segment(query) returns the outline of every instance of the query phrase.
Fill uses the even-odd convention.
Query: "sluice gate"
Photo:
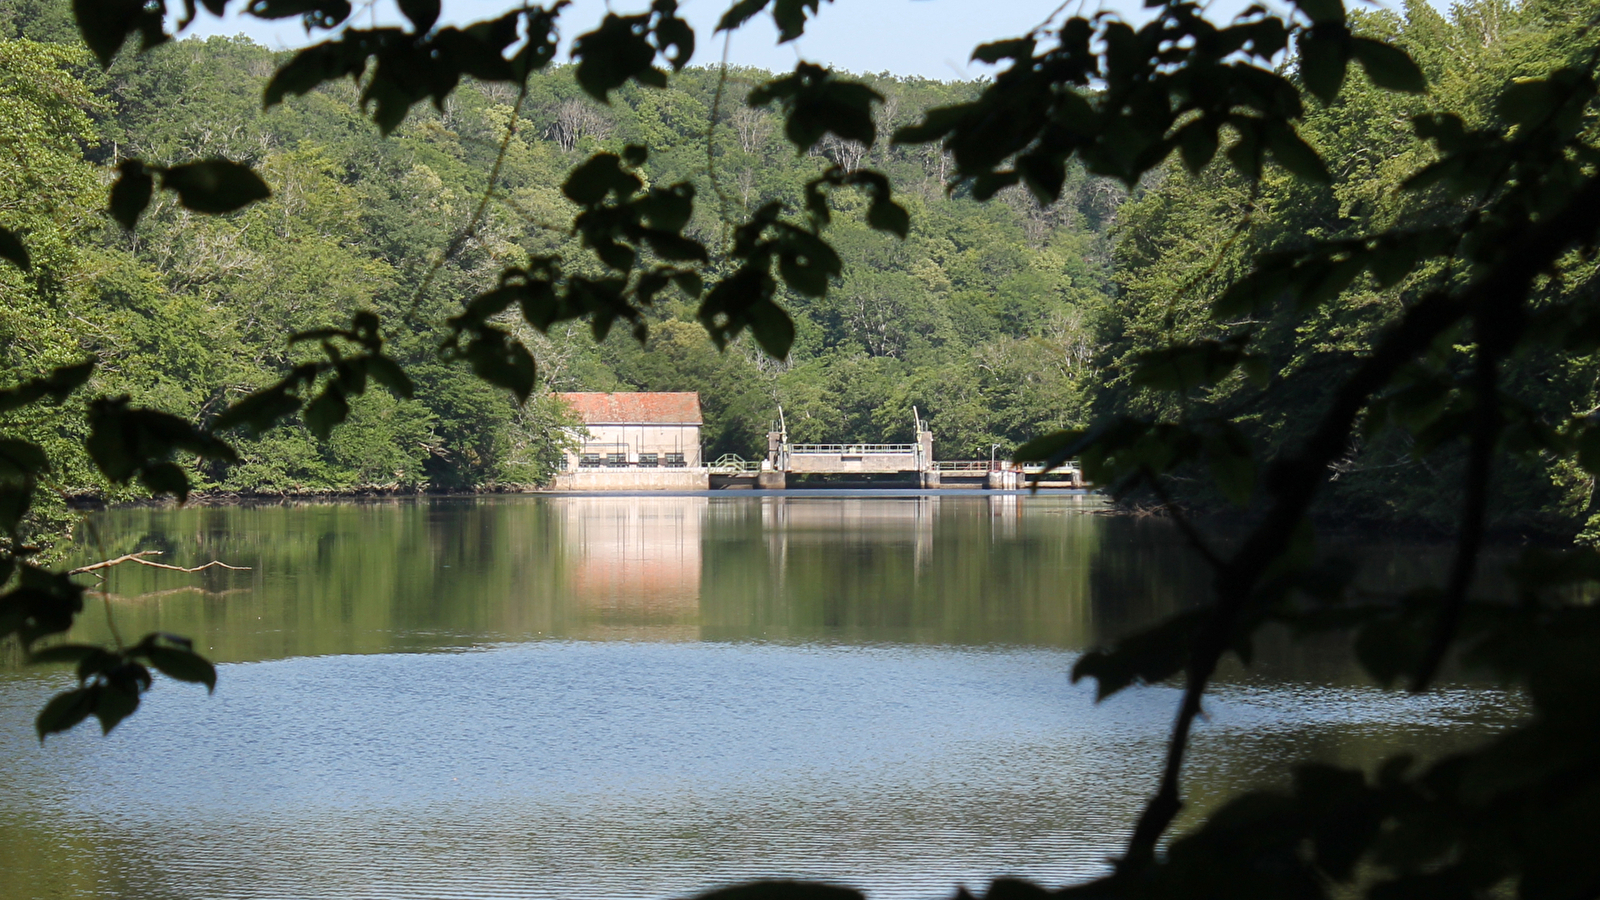
[[[735,488],[784,489],[812,479],[839,480],[859,476],[859,481],[849,481],[849,486],[897,486],[1013,489],[1029,487],[1042,470],[1039,466],[1021,467],[1004,460],[934,460],[932,431],[914,408],[916,441],[912,443],[791,443],[780,407],[778,424],[768,433],[768,456],[762,461],[748,461],[730,453],[709,466],[712,488]],[[1053,471],[1048,479],[1039,479],[1039,487],[1084,487],[1081,472],[1074,461]]]

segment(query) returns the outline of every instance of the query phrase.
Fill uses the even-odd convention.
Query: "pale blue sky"
[[[733,36],[729,61],[774,70],[789,70],[799,58],[858,73],[886,72],[945,80],[972,78],[984,73],[987,67],[967,62],[974,45],[1025,33],[1055,10],[1060,0],[843,0],[823,4],[820,16],[811,21],[803,38],[779,47],[770,18],[764,12]],[[242,15],[216,20],[202,12],[187,34],[245,34],[274,49],[301,47],[309,41],[297,17],[269,22]],[[722,38],[711,33],[731,0],[681,0],[681,12],[695,27],[699,43],[692,63],[704,65],[717,63],[722,51]],[[564,42],[593,27],[610,7],[620,13],[632,13],[647,7],[647,0],[579,0],[562,15]],[[443,22],[460,23],[490,17],[512,6],[515,0],[444,0]],[[1084,10],[1110,9],[1133,21],[1143,18],[1140,0],[1084,0]],[[392,0],[377,0],[371,12],[360,12],[355,20],[364,25],[373,20],[386,24],[401,21]],[[1245,6],[1246,0],[1213,0],[1212,8],[1219,16],[1230,16]],[[565,46],[558,59],[566,60]]]

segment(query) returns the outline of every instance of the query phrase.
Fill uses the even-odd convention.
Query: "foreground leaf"
[[[26,272],[31,269],[31,258],[24,244],[16,234],[8,229],[0,226],[0,257],[12,263]]]
[[[169,169],[163,174],[162,187],[177,191],[181,203],[186,207],[197,212],[215,214],[232,212],[250,203],[270,197],[271,191],[263,180],[247,166],[227,160],[215,159],[181,165]]]

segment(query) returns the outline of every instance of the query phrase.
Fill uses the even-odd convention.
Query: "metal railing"
[[[789,444],[787,450],[790,455],[854,455],[877,454],[904,454],[917,452],[917,444]]]
[[[1050,470],[1051,474],[1060,473],[1064,474],[1079,471],[1081,467],[1077,459],[1069,459]],[[1017,468],[1025,474],[1036,475],[1044,472],[1045,468],[1042,464],[1025,464]]]
[[[933,463],[935,471],[957,473],[983,473],[991,471],[991,463],[981,460],[940,460]],[[1003,464],[998,461],[992,465],[993,470],[998,471]]]
[[[709,473],[720,475],[739,475],[748,474],[761,471],[761,463],[757,461],[748,461],[736,454],[728,453],[720,457],[709,466]]]

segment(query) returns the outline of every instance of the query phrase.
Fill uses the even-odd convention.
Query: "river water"
[[[121,565],[80,625],[87,640],[159,630],[187,635],[220,665],[217,691],[160,680],[137,714],[104,739],[89,724],[39,745],[30,731],[33,712],[72,679],[64,669],[0,668],[0,895],[9,898],[669,898],[753,877],[803,877],[856,885],[875,898],[933,898],[1010,873],[1056,886],[1103,872],[1154,779],[1177,692],[1163,685],[1130,690],[1101,704],[1069,671],[1082,650],[1196,602],[1207,574],[1165,522],[1098,515],[1092,497],[970,493],[724,493],[686,496],[525,496],[384,503],[113,511],[96,517],[81,550],[85,561],[153,548],[181,566],[217,559],[250,569],[189,575]],[[1243,790],[1282,784],[1291,763],[1305,758],[1368,766],[1405,749],[1437,756],[1488,735],[1516,715],[1512,697],[1463,683],[1417,698],[1366,685],[1340,644],[1266,636],[1256,668],[1227,674],[1200,727],[1189,776],[1192,817]],[[1365,552],[1367,577],[1377,582],[1423,578],[1439,563],[1428,547]]]

